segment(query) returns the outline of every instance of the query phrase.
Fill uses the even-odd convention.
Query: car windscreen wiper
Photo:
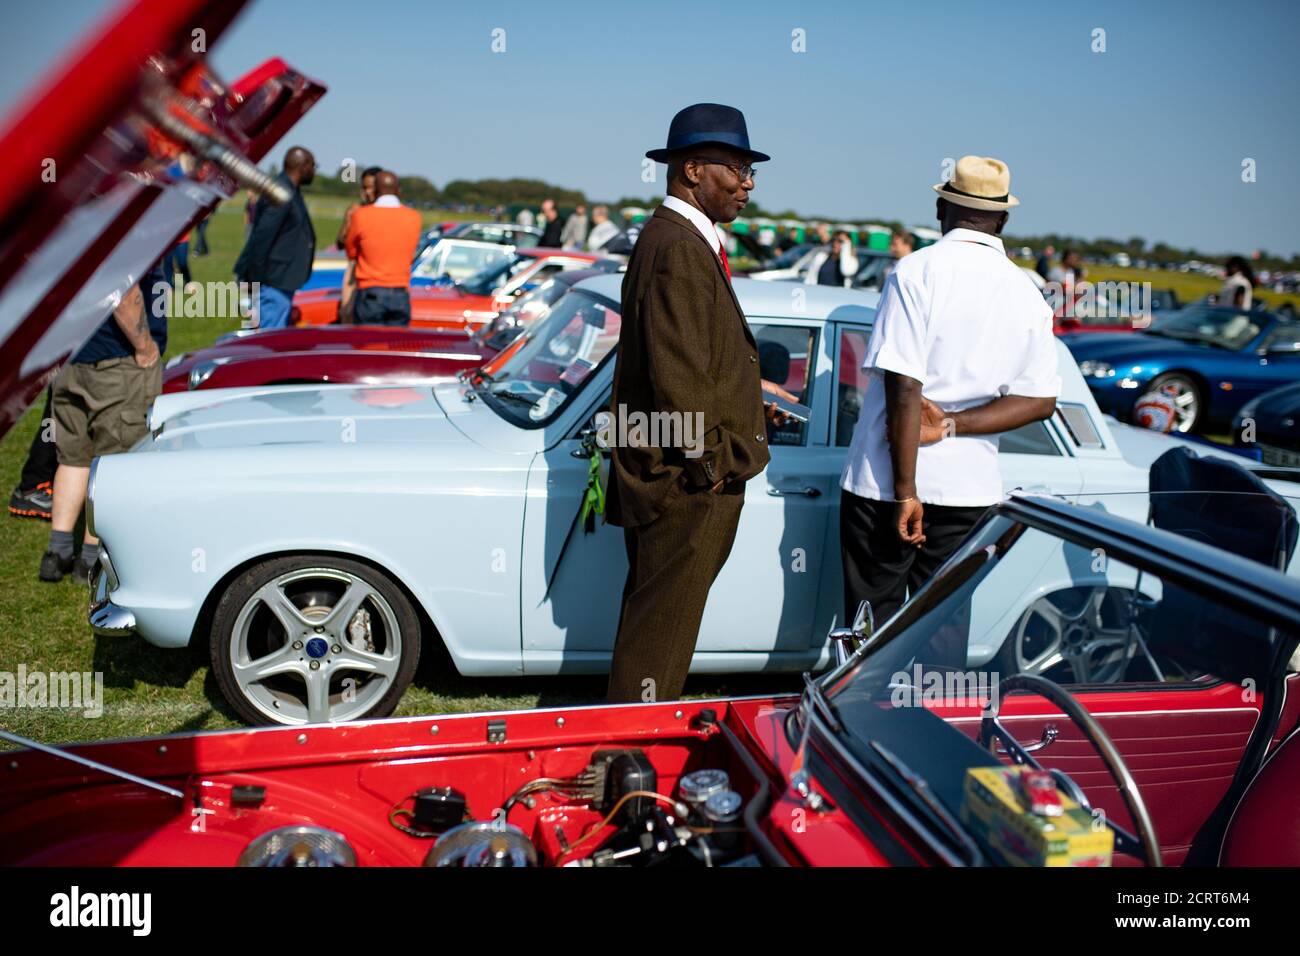
[[[903,781],[950,833],[966,853],[966,862],[970,865],[981,865],[985,862],[984,855],[977,844],[934,794],[927,781],[912,771],[905,762],[886,747],[877,741],[871,741],[869,745]]]
[[[528,405],[530,408],[536,404],[536,400],[527,397],[516,392],[511,391],[507,389],[496,389],[488,393],[496,398],[509,400]]]

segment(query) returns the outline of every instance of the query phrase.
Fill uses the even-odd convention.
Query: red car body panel
[[[492,353],[462,332],[440,333],[435,331],[383,326],[331,326],[316,328],[266,330],[228,340],[189,354],[164,372],[163,393],[189,390],[190,372],[198,365],[217,362],[199,388],[236,387],[310,381],[365,384],[376,382],[423,382],[454,377],[461,369],[478,367]]]
[[[456,331],[478,329],[514,300],[510,295],[481,296],[468,294],[456,286],[417,286],[410,289],[412,327]],[[322,326],[337,323],[342,289],[329,288],[307,290],[296,294],[293,299],[292,324],[296,326]],[[567,260],[566,268],[574,268],[573,262],[592,262],[605,257],[600,254],[537,248],[516,249],[516,255],[534,258],[536,262],[512,278],[510,282],[526,282],[554,260]]]
[[[1148,327],[1150,319],[1130,319],[1122,322],[1107,324],[1085,322],[1075,318],[1064,318],[1059,316],[1054,318],[1053,332],[1057,335],[1084,333],[1119,333],[1136,331]],[[1146,325],[1138,324],[1145,321]]]
[[[476,368],[482,364],[483,356],[479,351],[468,349],[459,356],[452,353],[425,354],[413,352],[373,351],[324,351],[241,357],[217,365],[198,387],[208,389],[303,383],[339,384],[424,384],[453,379],[462,370]],[[164,382],[163,393],[189,391],[187,375],[170,375]]]

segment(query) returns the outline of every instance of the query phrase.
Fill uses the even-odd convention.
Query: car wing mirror
[[[865,599],[858,604],[852,624],[849,628],[834,628],[829,632],[828,639],[832,642],[837,667],[844,663],[863,645],[872,637],[875,628],[874,615],[870,602]]]
[[[597,427],[593,424],[583,428],[578,432],[576,437],[580,440],[580,445],[570,451],[571,457],[584,460],[589,460],[594,452],[599,449],[602,458],[610,458],[610,449],[599,444]]]

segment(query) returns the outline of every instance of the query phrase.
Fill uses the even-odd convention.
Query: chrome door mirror
[[[858,606],[851,627],[847,628],[833,628],[827,637],[833,644],[836,666],[843,664],[851,655],[871,637],[874,632],[874,616],[870,602],[864,599]]]

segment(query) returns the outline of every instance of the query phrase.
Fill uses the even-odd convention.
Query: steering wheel
[[[1092,715],[1064,687],[1037,675],[1017,674],[1000,681],[996,698],[990,702],[981,721],[979,743],[997,756],[1000,742],[1015,764],[1028,765],[1038,770],[1045,770],[999,721],[1000,704],[1007,694],[1020,690],[1036,694],[1054,704],[1070,718],[1097,752],[1117,786],[1136,828],[1136,837],[1107,818],[1106,825],[1116,834],[1116,850],[1143,859],[1149,867],[1162,867],[1162,860],[1159,845],[1149,813],[1128,767],[1112,740]],[[1081,788],[1061,770],[1047,770],[1081,807],[1091,811],[1091,805]]]

